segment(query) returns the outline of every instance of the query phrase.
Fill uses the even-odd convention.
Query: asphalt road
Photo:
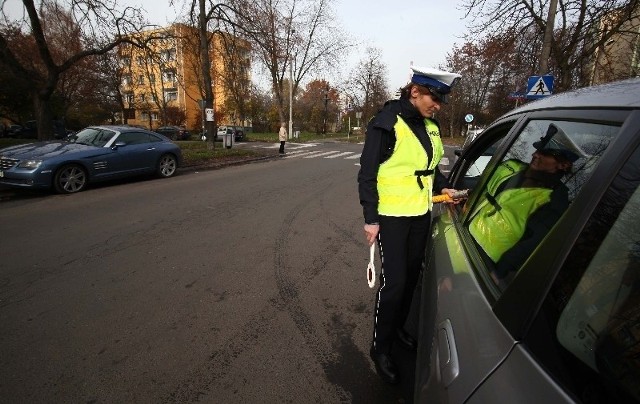
[[[411,402],[414,357],[399,348],[393,352],[402,366],[403,384],[388,387],[378,377],[368,356],[371,334],[374,291],[367,287],[365,272],[368,259],[356,186],[357,164],[362,145],[329,143],[309,145],[287,144],[287,157],[216,170],[184,172],[170,179],[149,179],[100,185],[74,195],[26,193],[0,201],[0,227],[2,231],[2,256],[0,269],[0,403],[154,403],[177,402],[236,403],[374,403]],[[277,147],[260,143],[243,147]]]

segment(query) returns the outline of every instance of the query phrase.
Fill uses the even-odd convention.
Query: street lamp
[[[326,125],[328,110],[328,105],[329,95],[328,97],[329,91],[329,86],[327,83],[324,93],[324,110],[323,129],[323,135],[327,134],[326,133]]]
[[[293,100],[293,72],[292,74],[293,59],[291,58],[290,49],[288,49],[289,53],[289,128],[288,135],[289,139],[293,139],[293,125],[292,114],[293,108],[292,110]],[[295,34],[294,28],[291,32],[291,35]]]

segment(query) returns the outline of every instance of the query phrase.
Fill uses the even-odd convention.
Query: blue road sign
[[[554,77],[550,75],[545,75],[541,76],[532,76],[528,78],[527,92],[524,96],[528,99],[536,99],[551,95],[553,94],[553,85]]]

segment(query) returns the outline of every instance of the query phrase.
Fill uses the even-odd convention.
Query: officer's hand
[[[377,224],[365,224],[364,226],[364,230],[367,241],[369,246],[373,244],[375,241],[379,232],[379,225]]]
[[[451,199],[446,201],[446,203],[454,204],[458,204],[463,201],[463,199],[457,198],[455,198],[458,191],[459,190],[454,189],[444,188],[441,191],[442,194],[447,194]]]

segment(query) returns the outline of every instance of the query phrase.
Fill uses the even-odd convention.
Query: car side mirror
[[[464,149],[455,149],[454,152],[455,155],[459,157],[461,157],[463,150]]]

